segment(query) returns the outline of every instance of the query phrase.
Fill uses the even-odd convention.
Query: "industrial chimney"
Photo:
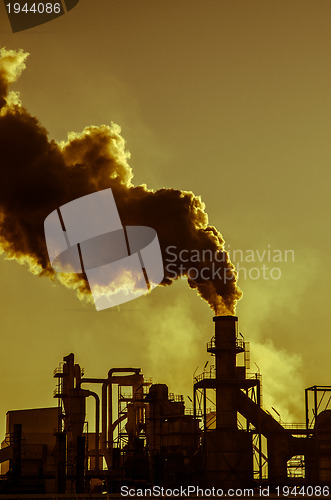
[[[215,334],[207,345],[207,351],[215,355],[215,377],[206,372],[197,377],[194,386],[194,398],[196,402],[197,394],[202,391],[203,411],[204,415],[203,456],[204,481],[206,485],[212,484],[216,486],[236,487],[243,484],[249,485],[253,477],[253,462],[252,435],[244,429],[238,429],[238,400],[241,393],[240,388],[243,383],[243,371],[236,364],[236,355],[244,351],[244,341],[238,338],[237,325],[239,319],[235,316],[215,316],[213,320],[215,324]],[[210,389],[216,392],[216,417],[215,426],[208,426],[206,417],[207,393]]]
[[[237,326],[238,318],[235,316],[215,316],[213,319],[215,323],[215,335],[212,340],[210,348],[208,350],[215,355],[216,379],[216,429],[237,429],[237,410],[235,385],[236,381],[236,355],[238,351],[236,340],[237,338]]]

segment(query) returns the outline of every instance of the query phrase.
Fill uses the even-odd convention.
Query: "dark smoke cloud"
[[[112,188],[123,225],[144,225],[152,227],[157,231],[164,257],[167,258],[166,247],[176,247],[177,255],[181,250],[198,251],[209,250],[223,257],[217,264],[220,275],[208,280],[198,277],[187,276],[188,269],[193,266],[199,271],[204,267],[212,269],[212,263],[208,260],[184,264],[179,257],[171,265],[172,273],[166,271],[163,285],[169,284],[174,280],[173,271],[186,276],[190,287],[196,289],[217,314],[233,314],[241,293],[237,286],[236,275],[227,253],[223,251],[224,241],[221,234],[209,224],[201,199],[192,193],[171,189],[149,190],[144,186],[134,186],[132,182],[132,171],[127,162],[129,155],[125,151],[125,143],[120,134],[120,129],[116,124],[86,127],[81,134],[69,133],[67,142],[59,143],[49,140],[47,132],[35,117],[31,116],[20,103],[18,94],[8,91],[8,85],[15,81],[25,67],[24,62],[27,54],[1,49],[0,54],[0,162],[1,172],[0,195],[0,243],[9,258],[28,263],[32,272],[54,278],[55,274],[49,263],[44,234],[43,223],[48,214],[60,206],[74,199],[102,189]],[[76,289],[80,295],[89,295],[89,288],[82,275],[63,275],[59,278],[65,285]]]

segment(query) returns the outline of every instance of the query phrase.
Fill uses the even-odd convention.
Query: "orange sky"
[[[48,128],[50,139],[65,140],[69,131],[81,131],[86,125],[118,122],[130,152],[135,184],[145,183],[151,188],[169,187],[190,190],[203,198],[211,223],[220,230],[231,249],[260,251],[294,249],[294,261],[281,263],[259,262],[239,262],[240,267],[280,267],[281,279],[245,277],[243,270],[238,282],[245,295],[237,308],[242,332],[251,343],[252,370],[259,366],[263,375],[264,404],[275,407],[285,419],[303,420],[303,389],[313,384],[330,385],[329,352],[331,348],[329,302],[330,265],[329,204],[331,104],[331,34],[330,29],[331,7],[330,1],[282,0],[226,1],[222,0],[140,1],[81,0],[78,6],[61,18],[31,30],[12,34],[3,4],[0,4],[0,45],[29,52],[27,68],[13,88],[20,91],[23,104]],[[72,350],[89,376],[103,377],[111,366],[137,365],[156,382],[168,383],[172,392],[191,395],[192,374],[198,365],[201,372],[208,357],[204,346],[213,333],[212,313],[207,305],[183,281],[119,307],[96,313],[91,305],[82,305],[71,291],[29,274],[26,268],[2,257],[0,264],[2,287],[0,294],[1,324],[0,376],[2,381],[0,415],[0,430],[4,428],[6,410],[53,405],[53,368]]]

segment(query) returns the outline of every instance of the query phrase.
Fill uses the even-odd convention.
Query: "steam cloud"
[[[21,104],[18,93],[8,91],[8,86],[18,78],[25,66],[26,52],[0,49],[0,160],[1,172],[0,195],[0,244],[7,257],[29,265],[31,272],[55,279],[55,273],[50,265],[45,242],[43,224],[48,214],[60,206],[74,199],[102,189],[112,188],[123,225],[144,225],[154,228],[157,232],[164,258],[167,246],[174,246],[178,255],[181,250],[208,251],[223,256],[217,263],[218,275],[213,276],[212,263],[208,260],[193,263],[199,277],[187,275],[192,263],[182,263],[179,257],[171,264],[172,273],[168,272],[166,267],[163,285],[171,284],[173,280],[173,270],[176,269],[178,275],[186,276],[190,287],[195,288],[217,314],[234,314],[236,304],[242,294],[237,285],[237,276],[228,255],[224,250],[224,240],[215,227],[210,226],[201,199],[190,192],[171,189],[150,190],[144,185],[134,187],[132,170],[127,162],[129,155],[125,150],[125,142],[120,134],[120,128],[116,125],[87,126],[82,133],[69,133],[67,141],[59,143],[48,139],[48,134],[35,117],[31,116]],[[56,275],[66,286],[76,289],[80,297],[90,295],[89,289],[83,275]],[[211,279],[203,279],[199,271],[209,266]]]

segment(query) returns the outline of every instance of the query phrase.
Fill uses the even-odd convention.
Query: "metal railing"
[[[306,429],[306,424],[304,423],[289,423],[291,424],[282,423],[282,426],[286,429]]]
[[[62,386],[56,386],[56,387],[53,391],[53,396],[54,398],[58,396],[62,395]]]
[[[194,409],[192,408],[185,408],[185,415],[192,415],[193,417],[194,413]],[[201,409],[196,409],[196,416],[198,417],[202,417],[203,414]]]
[[[236,349],[240,349],[245,350],[244,344],[245,344],[244,340],[241,338],[237,337],[235,343],[235,345]],[[208,342],[207,343],[207,351],[210,351],[215,349],[216,348],[215,337],[214,335],[211,340]]]
[[[180,402],[184,402],[184,399],[183,395],[176,395],[173,393],[169,393],[168,396],[169,401]]]
[[[63,375],[64,362],[61,362],[58,367],[55,368],[53,372],[53,376],[56,377],[56,375],[60,374]],[[84,374],[84,368],[80,368],[80,375],[83,376]]]
[[[53,373],[54,377],[58,374],[63,374],[63,367],[64,363],[62,362],[61,362],[58,367],[55,368]]]
[[[262,375],[260,373],[256,372],[257,373],[246,372],[246,380],[257,380],[260,382],[260,386],[262,389]]]
[[[201,374],[194,377],[195,381],[197,382],[201,381],[205,379],[212,379],[216,377],[216,371],[215,369],[211,369],[213,370],[206,371],[202,373]]]

